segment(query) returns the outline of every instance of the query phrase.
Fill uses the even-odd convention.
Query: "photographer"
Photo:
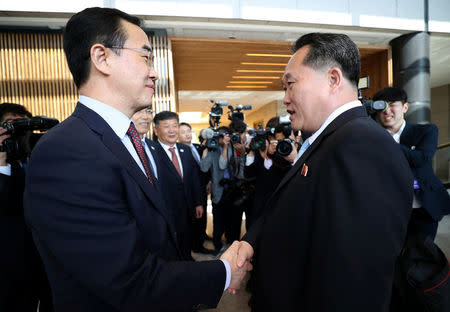
[[[377,92],[373,97],[373,101],[382,100],[388,103],[386,110],[376,113],[376,119],[392,136],[396,142],[400,144],[400,147],[409,164],[414,176],[414,187],[413,210],[408,230],[413,233],[418,233],[429,236],[434,240],[437,231],[438,223],[444,215],[450,214],[450,198],[447,192],[438,178],[434,175],[432,167],[432,159],[436,151],[438,139],[438,128],[433,124],[422,125],[406,123],[404,116],[409,107],[406,91],[398,88],[386,88]]]
[[[23,197],[26,165],[29,154],[17,155],[11,155],[4,151],[5,140],[11,139],[11,134],[5,135],[7,131],[5,122],[25,118],[33,117],[22,105],[10,103],[1,103],[0,109],[0,129],[0,145],[2,149],[0,155],[0,247],[3,252],[0,258],[0,311],[36,311],[40,300],[40,311],[53,311],[50,290],[43,266],[34,244],[25,224],[23,210]],[[23,143],[30,133],[25,133],[13,139]]]
[[[222,243],[221,238],[225,231],[226,217],[227,201],[223,199],[228,197],[223,195],[228,193],[228,186],[221,183],[224,178],[225,172],[229,178],[229,173],[227,169],[228,159],[228,154],[230,142],[229,131],[228,127],[219,127],[217,130],[220,134],[218,138],[218,148],[206,148],[203,150],[202,157],[199,164],[201,171],[205,173],[210,171],[211,179],[211,197],[213,209],[213,234],[214,254],[217,255],[222,251],[223,244]],[[202,137],[207,138],[212,136],[213,129],[204,129],[202,132]],[[207,140],[203,140],[202,144],[207,145]]]
[[[254,221],[267,212],[263,210],[265,204],[277,187],[279,183],[290,168],[297,155],[298,143],[300,140],[300,136],[295,136],[289,124],[280,124],[280,117],[273,117],[267,122],[266,129],[267,138],[265,148],[255,151],[251,149],[247,156],[245,169],[244,171],[246,179],[255,179],[255,187],[256,191],[252,206],[246,211],[246,226],[247,230],[251,227]],[[277,148],[279,142],[291,143],[291,150],[289,154],[285,156],[280,155]]]

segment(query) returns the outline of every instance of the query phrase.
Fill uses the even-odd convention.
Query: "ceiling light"
[[[241,62],[242,65],[254,65],[271,66],[285,66],[288,64],[286,63],[265,63],[249,62]]]
[[[289,58],[293,55],[281,54],[266,54],[250,53],[245,54],[248,56],[254,56],[271,57],[287,57]]]
[[[236,72],[249,72],[266,73],[284,73],[284,71],[282,70],[251,70],[243,69],[241,70],[236,70]]]
[[[267,88],[267,86],[226,86],[226,88],[247,88],[251,89],[256,88]]]
[[[233,79],[281,79],[281,77],[277,76],[232,76]]]
[[[256,84],[270,84],[273,82],[271,81],[229,81],[229,83],[234,84],[253,84],[251,83]]]

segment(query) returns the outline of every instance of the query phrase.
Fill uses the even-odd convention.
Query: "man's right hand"
[[[247,272],[252,270],[253,266],[250,262],[250,260],[253,255],[253,249],[250,244],[246,242],[242,242],[234,241],[232,245],[223,253],[220,259],[228,261],[231,269],[231,281],[229,286],[227,290],[231,293],[235,295],[237,289],[239,289],[245,276]],[[247,247],[250,246],[251,250]]]
[[[229,134],[226,134],[223,139],[223,141],[224,145],[228,145],[230,142],[230,138]]]
[[[10,137],[10,135],[2,135],[7,131],[5,128],[1,128],[0,126],[0,145],[2,145],[4,140]],[[7,164],[6,162],[7,154],[6,152],[0,152],[0,166],[6,166]]]

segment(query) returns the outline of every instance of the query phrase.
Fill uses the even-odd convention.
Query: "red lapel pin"
[[[302,167],[301,174],[301,175],[306,176],[307,176],[308,170],[308,166],[304,163]]]

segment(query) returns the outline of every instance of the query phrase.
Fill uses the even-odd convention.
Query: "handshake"
[[[242,282],[247,272],[247,271],[251,271],[253,267],[250,261],[253,256],[254,252],[252,246],[248,243],[244,241],[234,241],[232,245],[224,252],[220,258],[221,260],[225,260],[229,263],[231,270],[231,279],[229,287],[227,289],[231,294],[235,294],[237,289],[239,289]]]

